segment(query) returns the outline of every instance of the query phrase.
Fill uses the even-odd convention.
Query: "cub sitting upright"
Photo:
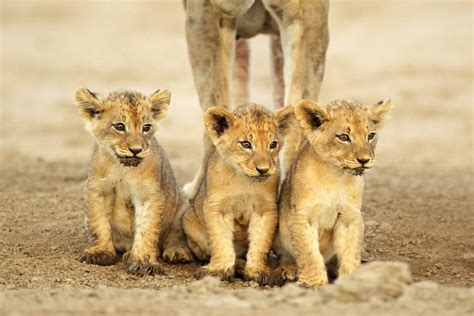
[[[374,153],[379,131],[382,127],[384,118],[391,106],[390,100],[382,101],[370,107],[365,107],[353,101],[347,100],[337,100],[323,107],[309,100],[301,100],[295,107],[295,115],[305,132],[306,138],[282,185],[279,203],[279,231],[275,248],[281,259],[280,271],[283,279],[292,280],[298,277],[300,284],[310,287],[321,287],[328,283],[325,263],[336,254],[338,261],[338,276],[353,272],[361,264],[361,252],[363,244],[364,226],[361,211],[364,183],[362,174],[374,165]]]
[[[277,121],[272,113],[260,106],[254,105],[245,105],[232,112],[220,107],[209,108],[204,115],[205,127],[214,145],[204,171],[204,176],[200,183],[195,183],[190,195],[191,205],[185,214],[183,223],[188,245],[196,257],[202,261],[211,261],[208,265],[201,268],[201,273],[215,275],[225,279],[232,279],[235,272],[236,258],[247,258],[244,277],[261,283],[266,283],[270,274],[267,260],[278,221],[277,205],[279,178],[278,155],[281,144]]]
[[[187,247],[182,230],[182,215],[187,206],[187,201],[177,186],[174,175],[165,153],[153,136],[156,129],[156,121],[164,117],[167,111],[170,100],[169,90],[158,91],[148,97],[136,92],[122,91],[115,92],[104,98],[81,87],[76,93],[75,99],[86,128],[94,137],[96,141],[93,150],[88,179],[85,190],[87,209],[85,221],[89,231],[92,243],[83,253],[79,260],[88,263],[102,265],[114,264],[118,252],[124,252],[123,261],[130,273],[141,275],[162,273],[158,258],[162,249],[164,259],[169,262],[185,262],[192,259],[192,255]]]

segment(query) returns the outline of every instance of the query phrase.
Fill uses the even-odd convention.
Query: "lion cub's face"
[[[383,125],[383,121],[391,106],[390,100],[382,101],[374,105],[366,107],[350,100],[336,100],[323,107],[314,102],[307,100],[302,100],[295,107],[295,115],[306,133],[308,139],[317,152],[319,157],[337,167],[351,171],[354,175],[361,175],[375,164],[374,154],[379,132]]]
[[[102,98],[97,94],[93,93],[86,89],[81,88],[77,90],[75,98],[82,117],[86,123],[86,128],[96,139],[100,146],[121,162],[124,166],[137,166],[142,160],[149,153],[151,141],[156,128],[155,122],[165,116],[170,100],[170,92],[167,90],[159,91],[147,97],[135,92],[121,91],[112,93],[106,98]]]
[[[278,132],[278,124],[277,117],[267,110],[260,106],[256,105],[247,105],[239,108],[233,113],[223,108],[217,107],[209,108],[204,115],[204,122],[208,133],[215,146],[228,163],[232,164],[235,168],[253,180],[262,181],[278,172],[278,153],[280,149],[280,136]]]

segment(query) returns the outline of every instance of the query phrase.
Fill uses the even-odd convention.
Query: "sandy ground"
[[[46,314],[73,312],[115,314],[118,308],[124,312],[145,314],[160,310],[172,314],[203,313],[291,312],[310,313],[316,309],[329,312],[350,310],[361,314],[371,311],[376,314],[391,308],[400,313],[453,312],[455,306],[459,314],[472,312],[472,290],[462,289],[474,286],[474,264],[472,64],[472,2],[440,2],[332,1],[330,16],[331,41],[321,99],[323,103],[343,96],[368,103],[390,96],[396,106],[383,132],[377,154],[378,166],[367,176],[367,186],[363,210],[367,226],[365,261],[402,261],[409,265],[413,277],[404,277],[397,283],[402,290],[383,298],[385,291],[371,290],[375,298],[367,297],[355,303],[346,297],[339,300],[325,292],[339,292],[336,284],[318,293],[289,286],[279,289],[253,289],[256,284],[241,282],[216,284],[212,279],[182,287],[191,282],[195,265],[167,266],[167,275],[141,278],[127,274],[122,264],[106,267],[86,265],[75,260],[87,243],[82,226],[83,212],[82,186],[87,174],[87,162],[92,140],[83,129],[73,103],[74,90],[81,85],[102,93],[123,87],[149,93],[166,86],[174,93],[170,114],[163,122],[157,137],[167,152],[181,184],[190,180],[198,165],[201,152],[201,113],[192,81],[184,37],[184,15],[179,1],[155,2],[1,1],[1,139],[2,151],[0,168],[0,312],[16,314],[39,312]],[[271,106],[271,91],[268,38],[261,36],[252,41],[252,101]],[[367,291],[359,284],[388,284],[387,275],[397,275],[387,269],[355,285],[359,292]],[[407,266],[398,265],[398,272],[408,274]]]

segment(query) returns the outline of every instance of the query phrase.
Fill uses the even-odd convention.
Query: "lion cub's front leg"
[[[328,279],[324,259],[319,249],[319,239],[317,226],[309,223],[306,215],[304,212],[300,213],[294,213],[288,223],[292,248],[293,248],[299,272],[298,283],[301,285],[313,288],[318,288],[328,284]]]
[[[164,208],[162,203],[163,198],[153,190],[146,189],[142,187],[137,189],[140,195],[134,198],[135,212],[135,231],[132,249],[123,255],[123,261],[130,273],[138,275],[151,275],[163,273],[163,270],[157,259],[158,257],[158,244],[161,231],[161,225]]]
[[[89,180],[88,186],[86,188],[86,200],[87,207],[86,220],[88,228],[94,240],[92,245],[85,249],[79,260],[90,264],[105,265],[110,265],[114,263],[116,258],[116,252],[112,238],[112,231],[109,219],[112,213],[114,195],[112,191],[108,192],[103,192],[95,188],[94,182]]]
[[[364,231],[364,225],[362,217],[360,213],[354,216],[340,216],[337,221],[334,230],[334,246],[339,263],[338,273],[338,277],[351,273],[359,267],[361,263],[361,254],[363,245]]]
[[[250,220],[248,231],[249,237],[249,250],[247,254],[247,263],[245,269],[245,278],[251,280],[255,281],[261,284],[269,284],[271,272],[267,264],[267,257],[272,245],[273,238],[275,233],[278,220],[278,214],[275,206],[263,212],[260,212],[253,214]]]
[[[225,209],[224,202],[220,203],[207,203],[204,207],[204,213],[209,239],[211,251],[211,258],[209,264],[201,268],[201,273],[213,275],[217,276],[225,280],[229,280],[233,279],[235,270],[235,262],[236,256],[233,243],[234,220],[232,212],[223,212],[221,208]]]

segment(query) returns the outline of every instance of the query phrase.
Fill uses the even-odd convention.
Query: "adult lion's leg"
[[[210,107],[219,106],[230,108],[231,100],[230,84],[232,67],[234,55],[235,34],[236,22],[235,18],[223,15],[219,9],[206,0],[194,0],[187,2],[186,11],[186,35],[188,47],[188,53],[192,69],[195,86],[198,94],[200,105],[203,111]],[[207,163],[208,157],[213,146],[207,135],[205,133],[203,138],[204,148],[204,155],[201,167],[197,174],[193,183],[198,187],[202,181],[204,164]],[[191,187],[190,191],[195,192]]]
[[[195,0],[187,3],[186,33],[188,48],[188,52],[192,68],[195,86],[198,94],[201,107],[204,110],[213,106],[218,106],[229,107],[230,103],[230,83],[234,52],[236,20],[222,14],[220,10],[215,7],[205,0]]]
[[[318,98],[324,71],[325,57],[329,39],[327,20],[327,6],[326,1],[318,0],[302,0],[298,1],[290,0],[264,0],[265,5],[279,24],[280,32],[285,60],[284,67],[284,73],[286,85],[285,97],[286,104],[291,105],[304,98],[316,100]]]
[[[317,100],[319,95],[322,80],[324,72],[325,58],[329,39],[327,18],[328,8],[327,1],[321,0],[263,0],[265,5],[279,25],[284,55],[285,101],[285,105],[292,105],[303,98]],[[287,137],[284,153],[284,171],[291,165],[294,155],[298,150],[303,139],[302,130],[294,129]]]
[[[273,93],[274,107],[279,108],[285,105],[284,103],[285,99],[285,85],[283,68],[284,64],[284,60],[283,53],[280,36],[275,35],[271,35],[270,38],[272,69]]]
[[[250,53],[249,48],[248,41],[244,39],[240,39],[236,42],[235,53],[235,59],[233,68],[232,95],[232,102],[234,107],[239,106],[245,104],[249,102],[249,56]]]

